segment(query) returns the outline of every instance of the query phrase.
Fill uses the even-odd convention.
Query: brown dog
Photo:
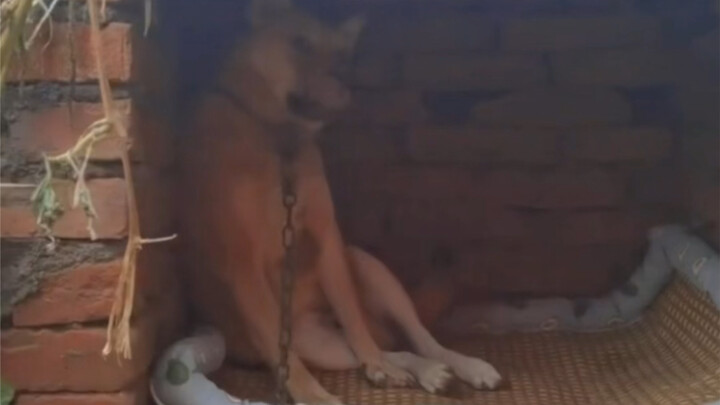
[[[453,373],[477,388],[494,388],[501,378],[489,363],[448,350],[440,345],[422,325],[406,292],[384,265],[361,249],[346,246],[339,231],[320,153],[314,141],[326,112],[343,108],[350,102],[349,92],[333,76],[338,60],[350,53],[361,29],[362,21],[354,18],[337,27],[329,27],[293,8],[287,0],[256,0],[251,8],[252,34],[234,52],[219,80],[216,90],[208,93],[198,109],[192,133],[183,146],[184,168],[183,234],[193,302],[199,315],[225,333],[231,356],[245,362],[277,366],[280,355],[278,345],[280,308],[279,301],[281,265],[284,253],[281,236],[284,221],[277,144],[282,134],[293,134],[299,146],[291,165],[297,180],[297,204],[293,220],[297,229],[298,269],[292,305],[293,337],[288,388],[297,403],[340,404],[339,400],[327,392],[308,371],[307,366],[337,370],[363,367],[371,382],[403,386],[416,382],[431,393],[444,388]],[[403,352],[387,352],[393,341],[383,322],[387,320],[402,330],[420,355]],[[301,99],[305,108],[294,108],[291,99]]]

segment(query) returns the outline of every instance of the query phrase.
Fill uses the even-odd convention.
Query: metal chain
[[[277,369],[277,382],[276,393],[278,404],[284,405],[289,403],[289,394],[287,388],[287,383],[289,376],[288,356],[292,337],[291,308],[295,269],[296,234],[293,222],[293,211],[297,201],[294,177],[288,159],[281,159],[282,202],[286,213],[285,222],[282,232],[282,243],[284,250],[284,257],[281,278],[281,295],[279,344],[280,350],[280,359]]]

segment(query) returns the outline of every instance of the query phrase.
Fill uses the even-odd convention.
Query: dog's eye
[[[299,37],[295,37],[293,41],[293,45],[295,49],[302,52],[306,52],[310,51],[312,47],[310,42],[306,37],[300,36]]]
[[[298,50],[303,51],[307,51],[311,49],[311,45],[309,40],[305,37],[304,36],[300,36],[295,38],[294,37],[293,46]]]

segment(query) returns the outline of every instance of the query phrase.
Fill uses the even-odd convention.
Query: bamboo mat
[[[678,278],[662,294],[640,323],[620,330],[596,333],[561,333],[513,334],[497,336],[485,336],[472,340],[454,342],[448,346],[465,353],[479,356],[493,363],[508,382],[504,388],[493,392],[462,389],[452,397],[430,395],[418,389],[388,389],[371,387],[357,371],[316,373],[323,385],[351,405],[448,405],[485,404],[508,405],[563,405],[567,404],[638,405],[652,404],[667,405],[706,404],[720,399],[720,313],[713,304],[690,285]],[[273,382],[268,373],[225,367],[214,378],[221,387],[239,398],[272,401]]]

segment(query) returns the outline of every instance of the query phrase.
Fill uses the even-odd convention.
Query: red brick
[[[699,59],[688,52],[684,54],[679,54],[677,62],[682,64],[677,73],[675,86],[678,105],[686,124],[705,129],[716,136],[720,130],[720,120],[718,120],[718,111],[720,111],[720,95],[718,90],[720,86],[720,78],[717,73],[717,65]]]
[[[2,334],[2,376],[17,389],[41,392],[66,391],[89,391],[110,392],[124,389],[145,373],[151,361],[153,342],[142,342],[146,338],[133,340],[137,351],[133,360],[119,364],[113,356],[104,359],[101,352],[105,343],[105,328],[88,328],[63,331],[14,329]]]
[[[419,122],[425,119],[426,113],[421,98],[420,92],[403,90],[375,91],[364,90],[354,92],[352,105],[339,116],[339,122],[363,125],[387,125]]]
[[[381,195],[404,200],[451,200],[458,199],[463,200],[484,197],[485,193],[480,189],[483,185],[482,178],[479,173],[463,168],[453,167],[413,166],[368,167],[358,164],[344,175],[346,185],[345,189],[353,194],[356,198]]]
[[[629,188],[631,197],[631,202],[637,205],[656,205],[673,206],[677,207],[682,205],[681,201],[685,193],[681,192],[683,183],[683,176],[676,164],[668,164],[663,162],[653,167],[632,170],[629,176],[630,180]]]
[[[536,239],[543,238],[554,243],[574,246],[622,243],[639,246],[647,240],[647,233],[651,227],[672,221],[663,211],[645,209],[641,210],[627,210],[616,210],[538,214],[532,220],[534,229],[533,234]]]
[[[13,325],[17,327],[33,327],[97,321],[108,319],[114,298],[122,263],[122,256],[110,262],[84,264],[48,274],[39,283],[39,290],[18,303],[13,309]],[[151,301],[157,300],[161,296],[174,294],[174,290],[179,290],[178,279],[173,270],[177,268],[175,259],[177,255],[171,243],[165,243],[145,247],[138,256],[136,275],[136,296],[135,311],[143,311]]]
[[[104,116],[102,105],[94,103],[74,103],[73,108],[73,116],[69,114],[68,109],[65,105],[32,111],[22,112],[18,115],[18,120],[10,128],[13,139],[17,139],[17,148],[31,159],[40,160],[43,154],[52,155],[63,153],[71,148],[90,125]],[[114,136],[97,142],[93,149],[92,158],[98,160],[116,160],[120,158],[122,149],[125,144],[121,138]],[[130,103],[126,101],[116,101],[116,106],[126,121],[130,113]]]
[[[15,403],[17,405],[144,405],[148,404],[148,390],[146,388],[136,390],[126,391],[115,393],[100,393],[78,394],[59,393],[47,394],[23,394],[19,395]]]
[[[584,51],[568,53],[559,53],[550,57],[555,80],[560,84],[641,87],[666,85],[673,82],[674,73],[673,64],[675,55],[667,51],[656,49],[615,49],[609,50]]]
[[[434,235],[457,238],[463,240],[515,240],[527,237],[528,232],[523,215],[509,209],[501,207],[486,206],[479,201],[470,201],[465,204],[448,204],[444,206],[433,205],[426,208],[409,206],[402,204],[397,207],[391,220],[393,225],[392,232],[393,234],[411,237],[428,233]]]
[[[125,193],[125,182],[121,179],[97,179],[88,181],[88,185],[98,217],[94,225],[99,239],[116,239],[123,238],[127,231],[127,203]],[[3,192],[0,210],[0,218],[2,222],[0,233],[3,237],[31,237],[39,232],[31,206],[30,199],[33,189],[9,189]],[[67,210],[63,216],[56,222],[53,228],[53,234],[59,238],[80,239],[85,239],[89,238],[86,218],[82,208],[69,209],[72,199],[73,187],[70,181],[56,181],[56,192],[61,203]]]
[[[364,163],[375,161],[386,162],[391,161],[399,156],[398,139],[401,134],[399,129],[372,126],[362,127],[337,125],[330,128],[323,133],[320,139],[323,149],[324,157],[328,162],[343,161],[352,161]]]
[[[661,128],[616,128],[581,131],[569,137],[565,154],[570,158],[583,161],[602,162],[602,163],[635,161],[654,162],[664,159],[670,155],[672,143],[672,134],[669,130]]]
[[[379,167],[363,169],[362,165],[357,165],[354,169],[337,178],[344,183],[343,192],[364,203],[382,198],[398,201],[463,201],[488,202],[501,205],[543,209],[603,207],[618,205],[624,198],[625,185],[620,177],[612,176],[600,170],[560,171],[535,171],[515,169],[486,171],[452,167],[424,166],[409,166]]]
[[[12,329],[3,331],[0,352],[2,377],[20,391],[27,391],[40,393],[71,392],[118,392],[131,387],[147,373],[157,349],[169,343],[170,339],[176,338],[181,324],[180,300],[174,292],[169,291],[165,299],[156,301],[143,312],[135,312],[131,336],[134,357],[130,360],[120,360],[113,354],[104,359],[101,352],[105,344],[106,332],[105,327],[72,328],[64,330],[48,330]]]
[[[702,185],[693,185],[690,191],[689,206],[690,211],[695,215],[700,217],[702,220],[709,221],[715,224],[720,223],[720,184],[715,183],[715,184],[710,183]]]
[[[610,16],[606,17],[544,17],[517,19],[509,21],[501,32],[501,45],[506,49],[520,51],[544,51],[640,45],[650,45],[658,42],[661,35],[661,22],[657,18],[642,16]]]
[[[477,271],[475,258],[481,249],[482,243],[464,240],[448,239],[439,236],[426,234],[425,238],[419,239],[415,238],[411,239],[400,237],[378,237],[374,240],[363,245],[374,255],[380,259],[397,276],[408,290],[413,290],[417,286],[431,280],[445,284],[457,284],[455,275],[465,275],[473,273],[473,285],[487,285],[487,272]]]
[[[635,248],[618,244],[606,246],[573,247],[569,246],[543,246],[539,240],[537,244],[514,245],[500,244],[485,244],[472,256],[473,262],[467,271],[458,275],[458,280],[464,288],[471,290],[487,291],[488,287],[494,293],[524,293],[548,295],[581,296],[600,294],[613,287],[612,282],[618,271],[631,271],[639,264]],[[476,284],[479,272],[488,274],[480,279],[480,284]]]
[[[436,13],[431,15],[407,15],[402,18],[377,16],[377,18],[371,19],[360,40],[359,49],[373,51],[437,51],[490,49],[494,46],[495,36],[495,26],[486,16],[478,13],[450,14],[445,13],[440,15]]]
[[[554,88],[542,88],[515,92],[499,99],[481,103],[473,108],[472,116],[476,122],[494,126],[500,126],[523,127],[527,126],[540,127],[558,127],[612,125],[625,124],[630,122],[632,118],[632,106],[619,93],[609,89],[573,88],[558,89]]]
[[[718,55],[717,49],[720,48],[720,28],[716,27],[714,29],[692,40],[690,47],[693,53],[698,58],[710,62],[716,66],[720,63],[720,55]]]
[[[49,31],[46,27],[44,33],[37,38],[33,46],[29,51],[23,64],[23,68],[15,68],[10,72],[9,81],[17,81],[21,79],[28,81],[68,81],[72,78],[70,60],[71,50],[68,40],[69,25],[65,23],[54,23],[52,30],[52,35],[48,39]],[[102,35],[106,77],[111,81],[124,82],[130,79],[132,57],[131,56],[130,25],[123,23],[111,23],[102,30]],[[89,26],[77,24],[73,35],[75,47],[76,65],[76,81],[83,82],[97,79],[97,74]]]
[[[556,162],[558,158],[557,133],[545,130],[497,129],[492,129],[473,127],[426,126],[413,128],[410,132],[408,139],[409,154],[415,159],[426,162],[465,163],[480,163],[503,162],[538,164],[546,164]]]
[[[66,269],[58,273],[54,273],[44,278],[40,284],[37,292],[15,306],[13,313],[13,324],[17,327],[37,326],[78,322],[86,322],[107,319],[111,309],[117,282],[121,267],[121,260],[104,263],[83,264],[76,268]]]
[[[357,206],[351,213],[351,221],[357,221],[354,229],[363,228],[367,230],[362,236],[365,241],[384,236],[414,240],[423,239],[430,235],[434,238],[470,241],[488,239],[519,239],[527,237],[528,231],[522,215],[510,209],[486,204],[479,200],[453,200],[443,199],[435,201],[414,201],[410,200],[396,201],[388,205],[384,212],[380,213],[377,209],[371,206]]]
[[[624,186],[621,181],[600,171],[552,172],[539,173],[534,172],[515,171],[497,171],[487,174],[482,182],[481,189],[485,194],[485,200],[517,207],[543,209],[582,208],[616,206],[624,199]]]
[[[616,12],[622,9],[626,3],[622,0],[569,0],[565,3],[571,7],[576,10],[591,11],[612,11]]]
[[[400,73],[400,59],[398,55],[390,54],[365,54],[357,57],[353,65],[349,81],[351,84],[362,87],[384,87],[389,86],[399,81]]]
[[[683,165],[691,169],[706,172],[718,173],[720,166],[720,137],[720,133],[714,132],[710,130],[689,130],[681,139]]]
[[[437,90],[497,90],[514,89],[541,84],[547,82],[549,72],[539,56],[523,55],[491,55],[431,53],[432,54],[416,54],[406,56],[403,67],[403,79],[408,85],[423,88]]]

